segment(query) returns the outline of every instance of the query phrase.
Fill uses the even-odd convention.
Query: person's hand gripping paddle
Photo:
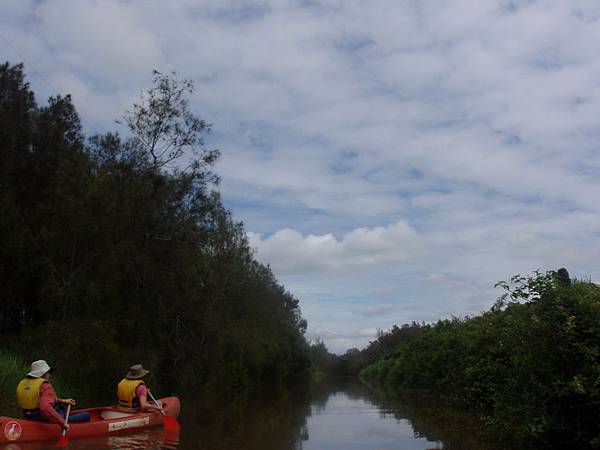
[[[69,444],[69,439],[67,435],[67,429],[66,427],[62,429],[62,434],[58,441],[57,445],[60,447],[65,447]],[[70,414],[71,404],[69,404],[67,408],[65,419],[65,425],[68,425],[69,416]]]

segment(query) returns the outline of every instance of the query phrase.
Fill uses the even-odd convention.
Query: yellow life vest
[[[40,402],[39,398],[41,385],[47,381],[45,378],[24,378],[18,384],[16,392],[17,400],[20,407],[25,410],[29,410],[38,409],[40,406]]]
[[[117,388],[117,395],[119,403],[119,406],[127,408],[136,408],[140,406],[139,401],[135,393],[136,388],[141,384],[145,384],[142,380],[136,379],[138,380],[126,379],[126,378],[120,381]]]

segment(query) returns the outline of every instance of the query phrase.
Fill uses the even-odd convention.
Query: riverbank
[[[399,327],[395,331],[396,344],[385,351],[375,356],[361,373],[361,378],[369,383],[378,383],[397,394],[412,393],[434,399],[443,404],[469,411],[481,418],[487,436],[509,448],[597,448],[600,444],[600,425],[596,419],[600,404],[600,367],[597,362],[600,349],[600,287],[588,281],[569,280],[568,275],[561,277],[559,271],[527,277],[515,277],[503,286],[507,292],[490,311],[478,316],[463,319],[441,320],[432,325],[414,324],[410,338]],[[379,352],[386,341],[386,336],[381,336]]]

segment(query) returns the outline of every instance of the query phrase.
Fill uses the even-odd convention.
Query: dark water
[[[176,434],[157,429],[143,432],[82,440],[71,440],[69,449],[157,449],[166,448],[210,450],[418,450],[440,449],[453,450],[481,450],[485,448],[476,438],[476,427],[469,421],[424,403],[391,400],[385,395],[375,393],[355,381],[341,380],[334,383],[291,392],[281,392],[269,398],[255,399],[243,399],[233,402],[210,403],[182,398],[181,432]],[[7,450],[27,450],[50,448],[46,445],[12,444]]]

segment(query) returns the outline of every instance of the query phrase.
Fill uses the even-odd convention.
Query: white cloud
[[[248,233],[250,246],[259,249],[257,256],[265,262],[272,264],[278,273],[282,274],[304,272],[342,271],[353,270],[394,261],[406,261],[414,257],[418,251],[418,237],[414,230],[404,221],[388,227],[377,227],[372,229],[360,228],[351,231],[339,240],[333,234],[304,236],[300,233],[291,229],[282,229],[266,239],[255,233]]]
[[[122,80],[127,80],[129,85],[135,80],[139,81],[146,80],[150,71],[161,64],[162,57],[161,50],[154,31],[143,19],[144,11],[137,8],[133,4],[114,0],[100,2],[90,1],[57,0],[42,3],[37,12],[37,16],[44,30],[44,34],[62,62],[94,78],[108,80],[113,84],[118,86]]]
[[[432,273],[427,275],[424,279],[425,283],[438,284],[443,284],[448,282],[448,277],[443,274],[436,273]]]
[[[375,337],[377,333],[377,329],[371,328],[365,328],[360,330],[359,329],[359,334],[363,336],[370,337]]]

